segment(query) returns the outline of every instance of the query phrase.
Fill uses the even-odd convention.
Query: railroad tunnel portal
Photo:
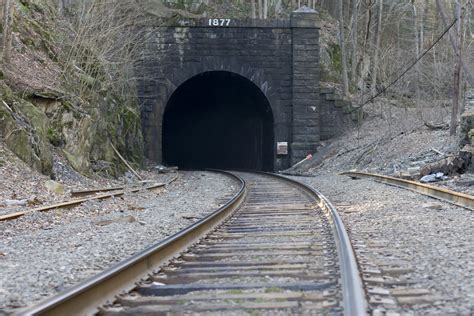
[[[235,73],[223,71],[212,71],[196,75],[179,86],[169,99],[163,116],[162,147],[164,163],[186,168],[201,168],[244,169],[273,171],[274,136],[273,131],[273,114],[268,100],[259,88],[249,80]]]
[[[320,88],[319,37],[318,13],[307,8],[296,11],[287,19],[271,20],[245,19],[179,19],[171,21],[151,21],[146,27],[147,41],[134,64],[138,79],[137,92],[141,108],[142,124],[146,156],[157,163],[176,164],[185,167],[200,167],[239,168],[274,171],[285,169],[315,152],[321,141],[335,134],[339,128],[334,117],[341,107],[334,107],[332,103],[340,102],[323,96]]]

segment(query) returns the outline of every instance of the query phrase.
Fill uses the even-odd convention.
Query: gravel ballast
[[[12,221],[0,222],[0,311],[10,311],[42,299],[81,281],[142,250],[151,244],[173,234],[214,210],[239,190],[239,183],[228,177],[214,172],[180,172],[179,179],[164,188],[154,192],[148,191],[127,194],[122,198],[88,202],[76,208],[29,214]]]
[[[410,287],[428,289],[431,293],[424,302],[413,304],[401,304],[402,299],[396,305],[388,304],[383,309],[409,315],[427,314],[444,315],[471,315],[474,311],[474,231],[473,212],[405,190],[377,183],[367,179],[353,180],[346,177],[330,174],[320,174],[313,177],[292,177],[298,180],[309,184],[318,189],[335,204],[350,234],[352,241],[358,244],[369,245],[364,250],[374,261],[394,263],[402,261],[410,266],[403,278],[417,281]],[[378,267],[382,272],[384,267]]]

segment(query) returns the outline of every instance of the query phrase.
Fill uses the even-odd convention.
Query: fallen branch
[[[113,150],[114,150],[117,155],[121,160],[134,175],[141,181],[143,181],[143,179],[132,167],[118,151],[112,143],[110,143]]]
[[[424,125],[430,129],[431,130],[447,130],[449,127],[450,126],[446,123],[440,123],[436,124],[428,122],[424,122]]]
[[[359,164],[364,157],[371,154],[377,149],[378,145],[379,144],[375,144],[373,147],[369,148],[368,149],[363,151],[356,160],[355,163],[355,165]]]
[[[12,130],[2,138],[6,140],[7,139],[13,134],[22,130],[21,128],[17,128],[13,130]]]
[[[2,101],[3,103],[6,108],[12,113],[13,113],[13,111],[7,103],[3,100]]]
[[[442,156],[448,156],[444,153],[443,153],[440,151],[432,147],[431,150],[432,151]]]
[[[420,169],[420,175],[423,176],[436,173],[441,172],[445,175],[456,174],[463,170],[464,162],[461,158],[453,156],[448,157],[425,165]]]

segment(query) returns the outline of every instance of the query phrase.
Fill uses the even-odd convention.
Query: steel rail
[[[354,178],[369,178],[381,183],[409,190],[441,200],[470,210],[474,210],[474,196],[450,190],[409,180],[406,180],[388,176],[363,172],[357,172],[351,171],[342,173],[339,175],[345,175]]]
[[[161,187],[167,185],[175,180],[175,178],[174,178],[169,181],[165,183],[157,183],[153,181],[147,180],[143,180],[139,182],[141,183],[136,183],[129,186],[106,187],[100,188],[89,189],[81,190],[74,190],[70,192],[72,197],[77,197],[95,194],[96,193],[115,191],[122,190],[127,190],[127,189],[131,190],[135,189],[140,188],[146,189],[147,184],[154,183],[155,186]],[[176,172],[175,177],[178,176]]]
[[[98,306],[111,302],[119,294],[133,289],[139,281],[144,279],[157,268],[182,252],[212,230],[236,210],[245,198],[246,190],[246,184],[243,179],[230,173],[221,171],[223,173],[237,180],[241,185],[240,189],[228,202],[212,213],[177,233],[147,248],[141,252],[103,272],[89,279],[30,308],[20,311],[17,315],[90,315],[98,312]]]
[[[71,195],[72,197],[76,197],[94,194],[102,192],[106,192],[115,191],[124,190],[128,187],[124,186],[119,186],[121,187],[111,187],[94,189],[90,189],[74,191],[71,191]]]
[[[326,213],[328,219],[332,226],[338,252],[339,264],[340,265],[343,300],[343,308],[345,316],[354,316],[367,315],[367,303],[365,291],[361,277],[361,273],[355,255],[355,253],[344,225],[334,205],[319,191],[299,181],[277,174],[265,173],[284,180],[302,188],[318,199],[319,205]]]
[[[99,306],[112,301],[117,294],[133,289],[138,281],[145,278],[161,265],[174,257],[211,231],[239,207],[245,196],[246,189],[244,180],[237,176],[232,175],[241,182],[242,186],[239,192],[225,205],[210,215],[167,239],[150,247],[138,254],[88,280],[29,309],[22,311],[21,315],[36,315],[91,314],[96,312]],[[341,276],[342,296],[342,304],[345,316],[365,315],[367,308],[365,293],[352,246],[341,219],[333,205],[320,192],[301,182],[275,174],[261,173],[276,178],[291,185],[299,188],[316,199],[331,224],[337,250]]]
[[[0,216],[0,221],[12,220],[31,213],[36,212],[42,212],[62,208],[70,207],[81,204],[88,201],[96,200],[100,200],[124,195],[126,191],[122,189],[122,190],[115,192],[103,194],[91,197],[69,200],[71,201],[62,202],[44,206],[38,207],[33,209],[15,212],[3,215]],[[175,181],[178,177],[180,173],[176,173],[176,175],[172,179],[165,183],[159,183],[151,185],[144,187],[136,187],[127,192],[134,193],[138,192],[142,190],[152,190],[163,187]],[[95,192],[108,191],[106,189],[99,189]],[[116,189],[112,188],[108,190],[109,192]]]

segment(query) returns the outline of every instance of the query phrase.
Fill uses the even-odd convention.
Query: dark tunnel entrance
[[[247,169],[273,171],[274,166],[273,159],[273,116],[269,102],[259,88],[249,80],[239,75],[223,71],[213,71],[200,74],[183,83],[172,95],[165,109],[163,120],[163,155],[164,163],[185,168]]]

